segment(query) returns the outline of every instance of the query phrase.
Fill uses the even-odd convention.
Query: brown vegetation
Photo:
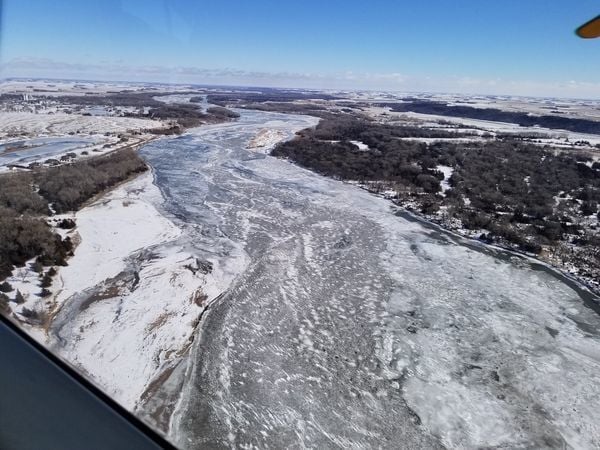
[[[240,114],[223,107],[217,106],[213,107],[209,107],[206,112],[214,116],[219,117],[223,117],[228,119],[232,119],[239,118]]]
[[[23,266],[28,260],[36,258],[33,269],[41,273],[44,266],[64,265],[73,248],[70,238],[64,238],[53,232],[46,219],[51,209],[59,213],[77,209],[94,196],[135,174],[147,170],[146,165],[134,151],[127,149],[53,168],[39,168],[32,172],[16,172],[0,176],[0,280],[10,275],[15,266]],[[74,226],[73,220],[65,219],[58,225],[67,228]],[[43,280],[43,288],[50,283],[53,269]]]
[[[133,150],[128,149],[111,153],[105,156],[83,160],[72,164],[47,169],[36,173],[36,179],[39,185],[39,192],[53,207],[56,212],[61,213],[77,209],[87,200],[133,175],[147,170],[146,165]]]

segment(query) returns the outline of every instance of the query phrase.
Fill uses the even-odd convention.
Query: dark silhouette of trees
[[[52,168],[39,172],[36,177],[39,187],[39,194],[54,206],[55,211],[60,213],[77,209],[87,200],[133,175],[147,170],[146,165],[133,150],[126,149],[100,157],[79,161],[73,164]]]
[[[25,301],[25,300],[22,293],[18,290],[17,289],[15,296],[15,303],[20,304],[24,303]]]
[[[19,172],[0,175],[0,280],[10,275],[15,266],[22,266],[29,260],[36,258],[31,269],[41,273],[44,266],[65,265],[67,257],[72,253],[73,245],[69,237],[63,238],[52,231],[45,218],[50,212],[49,204],[57,212],[65,212],[79,208],[89,199],[133,175],[147,170],[146,165],[133,150],[121,150],[110,154],[71,163],[73,164],[49,168],[39,168],[31,172]],[[64,219],[58,226],[69,228],[75,225],[71,219]]]
[[[390,107],[392,111],[401,112],[413,112],[436,115],[512,123],[528,127],[538,126],[553,129],[569,130],[575,132],[595,134],[600,134],[600,122],[586,119],[563,117],[555,115],[545,115],[535,116],[525,112],[505,111],[493,108],[478,108],[462,105],[449,105],[445,103],[419,99],[406,99],[410,101],[399,103],[383,103],[378,106]]]
[[[222,118],[232,119],[239,118],[240,114],[229,109],[223,107],[217,106],[213,107],[209,107],[207,110],[207,113],[211,114],[218,117],[224,117]]]
[[[0,178],[0,207],[1,215],[6,217],[7,214],[48,214],[48,203],[32,189],[34,181],[32,173],[21,172],[19,173],[2,175]]]
[[[275,156],[289,158],[300,165],[338,179],[357,181],[381,188],[383,184],[400,192],[400,198],[418,202],[421,211],[427,214],[435,214],[443,204],[448,207],[446,214],[461,220],[465,229],[486,230],[485,239],[504,239],[527,251],[539,252],[542,244],[548,244],[565,239],[567,235],[581,235],[581,229],[570,218],[561,219],[556,215],[567,213],[577,216],[589,216],[597,213],[600,200],[600,167],[583,163],[587,158],[579,154],[556,153],[553,148],[536,146],[517,137],[458,143],[452,141],[427,143],[401,139],[405,137],[456,137],[452,131],[382,124],[344,114],[322,120],[317,127],[301,131],[295,139],[280,144],[271,152]],[[436,169],[439,164],[453,167],[453,174],[448,181],[450,189],[440,196],[443,173]],[[368,150],[361,150],[350,141],[360,141],[368,146]],[[581,205],[574,200],[567,201],[571,197],[581,200]]]

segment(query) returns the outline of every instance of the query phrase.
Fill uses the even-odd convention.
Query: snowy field
[[[392,112],[389,108],[373,107],[369,107],[366,112],[371,116],[379,120],[387,122],[396,120],[407,121],[418,121],[425,125],[433,121],[449,123],[453,124],[459,128],[455,131],[472,131],[474,128],[480,132],[487,132],[492,134],[501,133],[513,134],[538,135],[541,143],[556,146],[568,146],[569,142],[584,141],[588,142],[593,146],[600,144],[600,135],[594,134],[577,133],[564,130],[552,129],[540,127],[526,127],[515,124],[504,122],[498,122],[449,116],[426,114],[410,112]],[[409,140],[416,140],[429,143],[437,141],[447,141],[450,139],[428,138],[405,138]],[[467,137],[462,140],[481,140],[477,137]]]
[[[194,321],[201,307],[193,301],[194,293],[202,288],[203,280],[184,266],[195,267],[196,261],[176,242],[182,232],[152,206],[160,203],[160,194],[152,182],[152,174],[146,174],[117,189],[101,200],[76,214],[77,228],[81,241],[67,267],[61,268],[53,287],[58,308],[49,329],[49,344],[57,353],[87,373],[114,398],[129,409],[134,409],[149,383],[174,360],[185,347],[194,329]]]
[[[157,120],[119,116],[126,108],[118,110],[100,106],[90,106],[76,113],[68,113],[60,110],[70,107],[60,103],[60,97],[66,95],[84,95],[88,93],[105,94],[122,90],[131,90],[133,86],[121,83],[67,82],[30,80],[28,81],[8,81],[0,82],[0,94],[21,95],[23,100],[0,111],[0,171],[5,171],[8,164],[26,165],[33,162],[42,162],[49,158],[59,158],[70,152],[75,152],[77,156],[85,156],[94,152],[114,150],[117,145],[142,143],[153,137],[146,130],[165,128],[166,124]],[[34,101],[39,97],[52,97],[52,106],[43,106]],[[123,135],[131,138],[133,134],[137,135],[127,142],[119,140]]]
[[[41,163],[49,158],[58,159],[68,153],[75,153],[77,157],[88,156],[95,153],[113,150],[124,145],[138,145],[155,137],[148,134],[137,135],[124,142],[117,135],[165,127],[163,123],[154,120],[105,116],[87,116],[61,113],[53,114],[42,114],[19,112],[0,112],[0,171],[6,171],[9,165],[26,165],[32,163]]]
[[[0,140],[4,141],[8,137],[18,135],[41,137],[39,136],[47,136],[67,135],[71,133],[84,134],[96,134],[100,135],[109,132],[117,133],[135,129],[161,128],[165,126],[159,121],[147,119],[99,116],[86,116],[60,113],[54,114],[42,114],[11,112],[0,112]]]
[[[246,147],[255,151],[260,151],[268,154],[274,148],[276,144],[286,139],[286,133],[280,130],[274,129],[262,129],[253,137],[249,140]]]
[[[558,114],[567,117],[600,120],[599,108],[600,100],[578,99],[529,97],[502,95],[480,95],[458,94],[399,92],[368,92],[360,93],[350,92],[342,92],[341,96],[357,101],[386,101],[402,103],[410,99],[417,99],[441,102],[451,105],[457,105],[475,108],[493,108],[505,111],[524,112],[535,115]]]

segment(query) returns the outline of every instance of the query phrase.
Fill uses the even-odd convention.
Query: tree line
[[[554,115],[531,115],[527,112],[505,111],[494,108],[478,108],[462,105],[449,105],[445,103],[427,100],[415,99],[406,99],[409,100],[401,103],[381,103],[377,106],[389,107],[394,112],[413,112],[425,114],[437,115],[484,120],[517,124],[526,127],[540,126],[545,128],[566,130],[576,132],[594,134],[600,134],[600,122],[588,119],[565,117]]]
[[[445,214],[460,220],[465,228],[486,230],[484,238],[489,240],[504,239],[528,251],[539,252],[541,246],[576,236],[580,244],[590,243],[590,231],[579,225],[586,216],[597,215],[600,202],[600,164],[592,164],[580,155],[561,153],[550,147],[541,147],[516,139],[492,139],[463,143],[438,141],[430,144],[400,139],[404,137],[454,137],[451,131],[404,126],[385,125],[343,115],[337,118],[322,120],[316,128],[303,130],[293,140],[279,144],[273,151],[274,156],[289,158],[300,165],[337,179],[358,181],[397,190],[400,202],[410,200],[419,204],[423,212],[432,214],[444,208]],[[440,164],[453,169],[449,190],[442,195],[440,183],[444,176],[437,168]],[[361,150],[350,141],[360,141],[369,147],[368,151]]]
[[[148,170],[145,164],[134,150],[127,149],[62,166],[10,173],[0,175],[0,280],[9,276],[15,267],[22,266],[28,261],[37,257],[36,261],[40,266],[65,265],[67,256],[71,253],[73,247],[69,237],[63,239],[59,234],[53,232],[47,221],[52,212],[61,213],[78,209],[88,200],[133,175]],[[65,228],[71,228],[73,224],[63,220]]]

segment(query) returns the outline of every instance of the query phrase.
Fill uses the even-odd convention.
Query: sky
[[[600,40],[582,40],[575,35],[574,29],[600,13],[600,0],[367,0],[306,0],[302,1],[268,0],[104,0],[100,1],[34,0],[3,0],[0,35],[0,77],[43,77],[83,79],[338,89],[443,92],[569,97],[574,98],[600,98]]]

